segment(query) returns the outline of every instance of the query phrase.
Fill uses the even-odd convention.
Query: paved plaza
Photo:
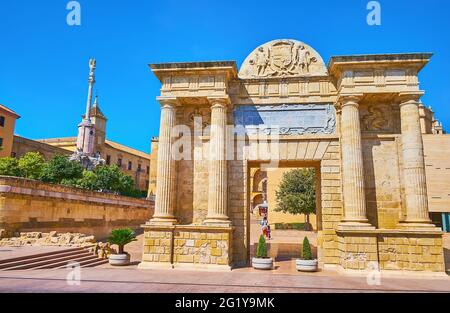
[[[63,292],[76,292],[87,293],[91,292],[152,293],[168,292],[173,293],[275,293],[334,292],[362,292],[366,293],[379,292],[450,292],[450,277],[434,278],[417,277],[399,278],[389,278],[381,277],[381,284],[373,286],[369,285],[365,276],[343,276],[333,272],[310,274],[279,274],[275,272],[257,272],[250,269],[238,270],[226,273],[214,272],[183,271],[175,270],[170,271],[140,270],[133,267],[119,269],[105,268],[82,269],[80,285],[69,285],[66,279],[70,270],[43,270],[8,272],[0,272],[0,292],[30,292],[34,293]]]
[[[141,258],[143,239],[141,234],[137,241],[128,245],[126,250],[132,254],[132,265],[124,268],[113,268],[108,264],[95,268],[83,268],[80,273],[81,280],[80,285],[70,285],[67,281],[67,277],[72,273],[70,269],[50,270],[0,271],[0,292],[4,293],[13,292],[30,292],[34,293],[61,292],[77,292],[86,293],[95,292],[172,293],[239,293],[243,292],[254,293],[284,292],[291,293],[326,292],[362,292],[366,293],[379,292],[450,292],[450,276],[440,275],[435,276],[423,274],[396,276],[383,271],[380,278],[379,285],[375,284],[377,277],[370,276],[368,281],[367,273],[351,274],[345,274],[332,270],[309,274],[296,272],[294,260],[282,258],[275,262],[275,270],[267,272],[254,270],[250,268],[241,268],[228,272],[206,272],[179,270],[140,270],[136,268]],[[447,256],[450,246],[450,236],[446,235],[444,239]],[[278,233],[277,239],[283,238],[282,233]],[[7,248],[2,248],[4,256]],[[20,253],[25,253],[23,247]],[[17,255],[18,252],[8,252]]]

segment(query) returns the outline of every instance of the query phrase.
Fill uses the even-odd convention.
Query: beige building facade
[[[322,268],[337,267],[349,270],[365,270],[375,261],[384,270],[444,272],[444,263],[441,228],[435,226],[430,219],[430,207],[444,205],[446,200],[433,202],[429,199],[438,183],[429,180],[435,169],[428,169],[425,157],[433,158],[433,148],[423,149],[428,136],[440,136],[441,140],[448,142],[448,136],[439,134],[439,124],[433,121],[431,110],[424,108],[420,100],[424,92],[418,82],[419,73],[433,55],[425,53],[345,56],[331,58],[327,67],[318,52],[306,44],[295,40],[274,40],[255,49],[244,62],[238,72],[235,61],[157,64],[149,65],[162,84],[159,100],[161,107],[161,123],[158,152],[155,215],[145,226],[145,240],[141,268],[207,268],[228,269],[249,264],[250,240],[251,168],[267,167],[315,167],[318,175],[318,209],[317,218],[319,263]],[[441,197],[448,190],[449,182],[441,177]]]
[[[0,104],[0,157],[7,157],[11,156],[13,146],[14,138],[14,132],[16,120],[21,117],[16,113],[7,107]]]

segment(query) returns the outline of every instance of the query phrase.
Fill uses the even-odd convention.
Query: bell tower
[[[94,149],[95,153],[99,152],[102,156],[104,153],[103,148],[105,143],[106,137],[106,127],[107,119],[101,110],[99,104],[98,96],[96,96],[93,106],[90,112],[91,121],[95,128]]]

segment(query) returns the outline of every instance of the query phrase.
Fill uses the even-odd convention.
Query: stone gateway
[[[430,221],[423,137],[424,132],[421,111],[426,110],[419,99],[424,93],[419,87],[418,74],[433,55],[425,53],[346,56],[331,58],[327,67],[319,54],[307,44],[294,40],[274,40],[255,49],[244,62],[238,73],[235,61],[152,64],[150,68],[162,83],[161,94],[158,99],[161,105],[161,122],[158,150],[155,212],[153,218],[144,226],[145,234],[143,257],[140,268],[171,268],[228,269],[248,265],[250,253],[250,169],[267,165],[284,167],[292,164],[317,168],[318,178],[317,194],[318,257],[321,268],[337,267],[349,270],[365,270],[373,262],[378,262],[381,269],[390,270],[444,272],[444,265],[441,230]],[[176,158],[181,149],[184,158]]]

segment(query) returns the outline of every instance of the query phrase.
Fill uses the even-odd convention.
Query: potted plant
[[[124,246],[127,244],[132,242],[136,240],[135,232],[131,229],[117,229],[112,231],[108,239],[111,244],[116,244],[118,247],[118,253],[109,255],[109,264],[116,266],[124,266],[130,264],[130,255],[124,251]]]
[[[271,270],[273,267],[273,259],[268,257],[267,248],[265,237],[261,235],[258,243],[256,256],[252,260],[252,265],[254,269],[267,270]]]
[[[296,260],[296,268],[298,271],[307,272],[314,272],[318,271],[318,260],[313,258],[312,252],[311,250],[311,246],[307,237],[305,237],[303,242],[301,258]]]

